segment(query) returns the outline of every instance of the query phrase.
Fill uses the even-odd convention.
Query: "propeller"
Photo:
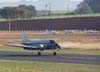
[[[57,47],[59,50],[64,48],[62,47],[60,41],[56,41],[58,47]]]

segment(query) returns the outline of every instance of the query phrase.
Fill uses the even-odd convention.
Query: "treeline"
[[[83,0],[77,7],[75,11],[77,13],[83,14],[94,13],[100,13],[100,0]]]
[[[17,7],[5,7],[1,9],[0,10],[0,16],[1,18],[10,19],[8,18],[12,19],[16,19],[29,18],[34,17],[36,14],[36,10],[34,6],[30,5],[26,6],[27,5],[20,5]]]

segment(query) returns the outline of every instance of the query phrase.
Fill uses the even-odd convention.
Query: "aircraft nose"
[[[58,40],[56,43],[55,41],[55,45],[57,49],[62,49],[61,45],[60,44]]]
[[[62,49],[61,46],[56,43],[55,45],[58,49]]]
[[[62,49],[60,45],[58,45],[57,47],[56,45],[56,49],[58,52],[61,48]]]
[[[62,48],[59,44],[58,47],[59,49],[63,49]]]

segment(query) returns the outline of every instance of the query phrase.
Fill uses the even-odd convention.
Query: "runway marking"
[[[99,59],[100,61],[100,58],[92,58],[80,57],[73,57],[61,56],[61,57],[73,59],[88,59],[95,60]]]

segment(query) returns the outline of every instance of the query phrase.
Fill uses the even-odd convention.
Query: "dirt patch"
[[[18,37],[16,36],[21,36],[23,32],[20,31],[20,32],[15,31],[17,32],[10,31],[12,32],[7,31],[9,32],[0,32],[0,37],[5,37],[10,36],[8,37],[12,36],[16,37],[14,36]],[[47,34],[47,32],[43,31],[33,31],[35,32],[27,31],[29,32],[25,32],[29,35],[38,35],[43,34]]]
[[[81,44],[73,45],[68,47],[64,47],[67,49],[68,48],[72,49],[70,48],[77,49],[100,49],[100,43],[90,43],[86,44],[80,43]],[[67,44],[67,43],[66,42],[66,44]],[[75,42],[75,44],[76,44],[76,43]]]
[[[87,43],[85,44],[90,43],[96,43],[100,42],[100,37],[78,37],[76,38],[62,38],[58,39],[60,43],[61,42],[67,42],[80,43]]]

